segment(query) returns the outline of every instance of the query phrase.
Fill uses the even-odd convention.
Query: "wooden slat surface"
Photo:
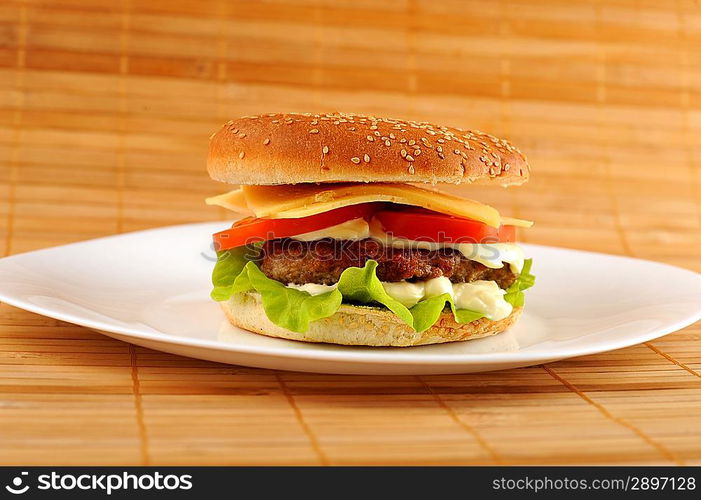
[[[701,272],[701,10],[695,1],[439,0],[338,1],[54,0],[7,0],[0,3],[0,253],[4,255],[131,230],[227,217],[223,211],[203,205],[202,198],[222,190],[203,170],[208,135],[229,117],[268,111],[350,111],[425,120],[487,131],[510,138],[530,155],[533,180],[523,189],[475,193],[504,212],[538,221],[524,236],[525,241],[656,259]],[[220,365],[133,347],[81,328],[0,305],[0,464],[588,464],[592,463],[701,464],[701,328],[698,324],[659,340],[609,353],[498,373],[420,377],[370,377],[303,374]]]

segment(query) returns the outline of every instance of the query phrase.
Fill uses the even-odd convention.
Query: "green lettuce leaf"
[[[326,293],[313,296],[307,292],[287,287],[283,284],[266,276],[254,262],[257,248],[241,247],[218,253],[218,260],[213,273],[213,284],[212,299],[219,301],[227,300],[234,294],[254,290],[260,294],[265,312],[269,319],[277,325],[295,332],[307,331],[310,322],[333,315],[343,302],[383,305],[415,330],[421,332],[435,324],[444,309],[449,306],[457,323],[467,323],[484,317],[483,313],[462,309],[457,309],[449,293],[423,300],[409,309],[387,294],[376,274],[377,262],[370,259],[363,268],[353,267],[346,269],[341,275],[336,289]],[[524,304],[523,291],[533,285],[534,277],[530,274],[531,260],[525,261],[521,275],[507,291],[505,299],[516,307]]]
[[[375,272],[378,263],[373,260],[369,260],[363,268],[353,267],[345,269],[339,279],[337,288],[346,300],[352,302],[357,302],[365,304],[374,302],[383,305],[389,309],[407,324],[413,325],[413,317],[409,309],[398,301],[387,294]]]
[[[214,268],[212,276],[212,283],[214,287],[211,293],[211,297],[217,301],[222,301],[227,300],[235,293],[233,287],[237,278],[242,272],[247,263],[258,259],[261,251],[262,243],[255,243],[248,245],[242,246],[230,249],[225,251],[217,252],[217,261]]]
[[[416,331],[421,332],[431,327],[437,321],[447,304],[449,304],[456,320],[463,323],[484,317],[482,313],[466,310],[457,310],[450,295],[446,293],[439,296],[424,299],[409,309],[387,294],[375,271],[378,264],[373,260],[369,260],[363,268],[348,268],[341,274],[338,284],[338,289],[346,301],[365,303],[377,303],[385,306]]]
[[[530,273],[532,265],[532,259],[526,259],[521,272],[519,276],[516,280],[506,291],[504,299],[515,307],[522,307],[525,302],[525,295],[523,291],[533,286],[535,282],[535,276]]]
[[[295,332],[305,332],[308,328],[310,322],[335,314],[342,302],[342,294],[336,289],[329,292],[313,296],[307,292],[287,287],[278,281],[268,278],[258,267],[254,262],[248,262],[233,284],[231,293],[237,293],[254,290],[260,294],[266,315],[274,324]]]
[[[216,301],[224,301],[229,299],[233,293],[232,289],[234,282],[241,273],[248,260],[250,247],[242,246],[230,250],[222,251],[217,253],[217,261],[212,274],[212,283],[214,287],[210,295]]]

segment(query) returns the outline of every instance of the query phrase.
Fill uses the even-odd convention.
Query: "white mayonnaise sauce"
[[[383,287],[389,296],[393,298],[408,308],[412,307],[422,299],[424,298],[424,282],[414,282],[401,281],[399,282],[381,282]]]
[[[294,288],[303,291],[307,292],[313,296],[319,295],[333,290],[336,288],[336,284],[332,285],[328,285],[312,283],[300,284],[289,283],[287,286],[289,288]]]
[[[325,238],[331,238],[341,240],[357,240],[369,238],[370,236],[368,223],[362,218],[358,218],[347,221],[343,223],[315,231],[291,237],[294,239],[304,241],[313,241]]]
[[[421,300],[447,293],[452,297],[457,309],[466,309],[482,313],[490,320],[499,320],[505,318],[512,313],[512,305],[504,300],[505,290],[500,289],[497,283],[493,281],[476,281],[469,283],[451,283],[447,277],[439,277],[413,283],[408,282],[382,283],[385,290],[389,295],[407,307],[412,307]]]
[[[466,309],[482,313],[489,319],[495,321],[505,318],[511,314],[513,306],[504,300],[505,291],[499,288],[495,281],[477,281],[469,283],[451,283],[447,277],[439,277],[424,281],[414,282],[381,282],[387,294],[405,306],[411,308],[421,300],[447,293],[452,297],[457,309]],[[311,295],[319,295],[335,289],[337,285],[308,284],[287,284],[288,287],[307,292]]]

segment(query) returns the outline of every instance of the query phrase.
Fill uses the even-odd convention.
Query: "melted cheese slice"
[[[438,212],[476,220],[497,228],[503,221],[497,210],[490,206],[471,200],[462,198],[449,194],[421,188],[406,184],[380,183],[339,183],[337,184],[306,184],[271,186],[243,186],[238,190],[206,199],[207,204],[221,206],[239,213],[261,217],[288,218],[299,218],[314,215],[345,206],[371,202],[388,202],[421,207]],[[532,222],[508,218],[508,224],[529,227]]]

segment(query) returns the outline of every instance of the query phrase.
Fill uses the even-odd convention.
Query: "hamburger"
[[[516,322],[524,306],[524,290],[534,284],[530,261],[516,242],[516,227],[529,227],[532,222],[502,216],[495,208],[445,191],[445,186],[469,184],[512,186],[527,182],[530,170],[525,156],[513,145],[489,134],[419,122],[340,113],[308,114],[269,114],[232,119],[210,138],[207,168],[212,179],[240,187],[205,200],[232,211],[240,217],[231,227],[213,236],[218,259],[213,272],[212,298],[219,302],[231,324],[259,334],[302,341],[371,346],[409,346],[475,339],[500,333]]]

